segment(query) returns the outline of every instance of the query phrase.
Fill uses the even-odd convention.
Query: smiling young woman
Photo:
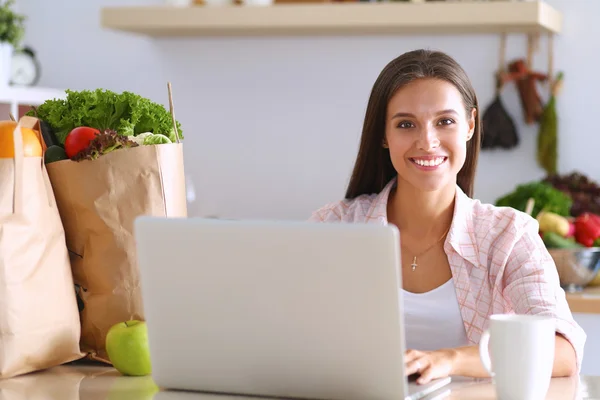
[[[313,213],[311,221],[393,224],[398,227],[401,237],[403,298],[407,348],[407,374],[420,373],[420,383],[449,375],[487,377],[479,358],[478,343],[493,314],[506,313],[551,315],[556,320],[556,340],[553,376],[567,376],[580,371],[586,335],[573,319],[559,282],[556,268],[538,233],[536,219],[511,208],[499,208],[473,199],[473,187],[482,134],[477,96],[465,72],[455,60],[442,52],[416,50],[404,54],[393,60],[382,70],[373,87],[367,107],[359,150],[345,199],[326,205]]]

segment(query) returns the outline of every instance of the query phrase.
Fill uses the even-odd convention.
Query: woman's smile
[[[448,160],[448,156],[425,156],[421,157],[412,157],[408,159],[420,170],[427,171],[433,171],[439,169]]]

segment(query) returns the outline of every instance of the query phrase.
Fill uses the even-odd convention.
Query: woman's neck
[[[437,191],[424,192],[398,177],[397,186],[388,204],[388,214],[401,231],[407,233],[411,236],[424,238],[432,236],[441,236],[448,230],[452,220],[454,209],[454,203],[456,191],[455,185],[449,185]]]

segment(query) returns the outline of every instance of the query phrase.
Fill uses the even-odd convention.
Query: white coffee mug
[[[498,314],[490,317],[490,325],[488,330],[483,333],[479,345],[480,360],[493,379],[498,400],[538,400],[545,399],[551,381],[555,350],[555,321],[551,317],[528,315]]]

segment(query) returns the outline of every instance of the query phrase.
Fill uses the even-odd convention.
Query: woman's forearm
[[[454,375],[477,378],[486,378],[490,376],[480,360],[479,351],[479,346],[469,346],[454,349],[454,366],[450,375]]]
[[[479,350],[478,345],[452,349],[454,361],[451,375],[454,375],[477,378],[486,378],[490,376],[485,369],[480,359]],[[575,352],[571,344],[561,335],[557,334],[555,342],[555,353],[554,364],[552,374],[553,377],[564,377],[573,375],[577,372]]]
[[[555,344],[555,356],[553,368],[553,377],[565,377],[575,375],[577,372],[577,363],[575,351],[573,347],[569,341],[561,335],[557,333]]]

